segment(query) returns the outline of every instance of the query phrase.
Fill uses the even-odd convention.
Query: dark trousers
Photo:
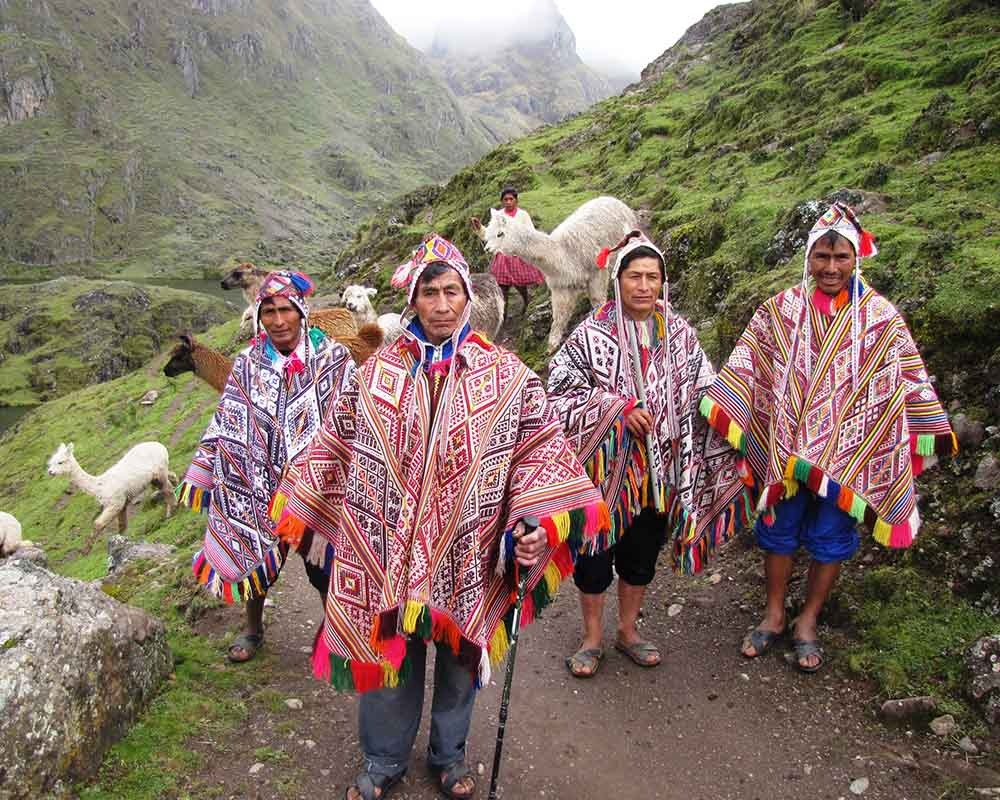
[[[418,637],[410,637],[407,642],[407,655],[411,664],[411,672],[406,682],[396,688],[386,688],[361,694],[359,700],[359,740],[365,758],[367,771],[374,774],[396,776],[406,769],[421,719],[424,698],[427,643]],[[463,761],[476,693],[472,672],[460,663],[447,644],[436,645],[430,737],[427,759],[428,766],[435,771],[441,771]]]
[[[612,582],[615,570],[624,583],[636,586],[646,586],[654,579],[657,557],[666,539],[666,516],[658,515],[653,509],[645,508],[635,517],[624,533],[611,548],[597,555],[578,557],[574,571],[574,582],[581,592],[588,594],[600,594],[606,591]]]

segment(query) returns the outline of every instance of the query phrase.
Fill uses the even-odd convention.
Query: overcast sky
[[[605,73],[616,74],[626,73],[636,79],[641,69],[661,54],[710,9],[721,4],[721,0],[615,0],[609,3],[598,0],[554,0],[576,36],[578,53],[584,62]],[[497,34],[523,25],[525,30],[530,30],[530,21],[541,0],[499,0],[493,3],[473,2],[466,0],[372,0],[373,4],[396,31],[419,49],[426,49],[430,44],[436,28],[442,24],[450,28],[465,27],[488,48],[491,37],[490,30]]]

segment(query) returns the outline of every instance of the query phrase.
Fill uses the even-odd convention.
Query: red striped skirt
[[[499,285],[504,286],[529,286],[544,283],[544,275],[534,266],[518,257],[501,253],[495,253],[491,265],[491,270]]]

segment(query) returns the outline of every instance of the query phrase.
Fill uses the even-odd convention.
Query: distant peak
[[[495,53],[512,48],[544,46],[560,57],[576,57],[576,37],[553,0],[509,0],[509,2],[483,7],[469,7],[465,12],[441,21],[435,30],[429,54],[436,57],[457,56],[467,54],[484,55],[484,43],[488,43],[488,49]]]

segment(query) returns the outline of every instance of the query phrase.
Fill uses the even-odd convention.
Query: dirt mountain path
[[[885,728],[873,717],[873,692],[832,660],[820,675],[799,675],[786,661],[783,648],[757,661],[744,661],[736,646],[753,621],[758,593],[757,558],[736,543],[717,564],[721,582],[675,577],[665,568],[657,575],[645,607],[644,634],[664,647],[665,661],[659,668],[641,670],[611,648],[610,607],[608,617],[608,655],[598,676],[586,682],[571,678],[563,667],[564,656],[577,646],[578,616],[575,587],[565,584],[556,603],[522,635],[504,753],[503,798],[683,798],[687,800],[775,798],[846,798],[855,779],[867,778],[866,798],[919,799],[941,797],[938,781],[902,764],[913,753],[918,763],[935,756],[930,738]],[[221,798],[300,798],[339,797],[360,766],[355,724],[356,697],[340,694],[308,676],[310,646],[321,614],[319,598],[306,580],[300,560],[292,556],[272,597],[275,605],[268,609],[267,647],[254,662],[234,668],[246,671],[245,701],[250,709],[249,726],[220,742],[195,735],[191,746],[206,755],[207,771],[196,780],[194,796]],[[483,765],[479,797],[487,795],[503,669],[478,698],[468,749],[468,762]],[[410,800],[439,797],[424,765],[430,697],[428,691],[423,722],[406,781],[390,796]],[[236,631],[240,610],[227,608],[225,620]],[[684,610],[671,618],[666,609],[676,602]]]

